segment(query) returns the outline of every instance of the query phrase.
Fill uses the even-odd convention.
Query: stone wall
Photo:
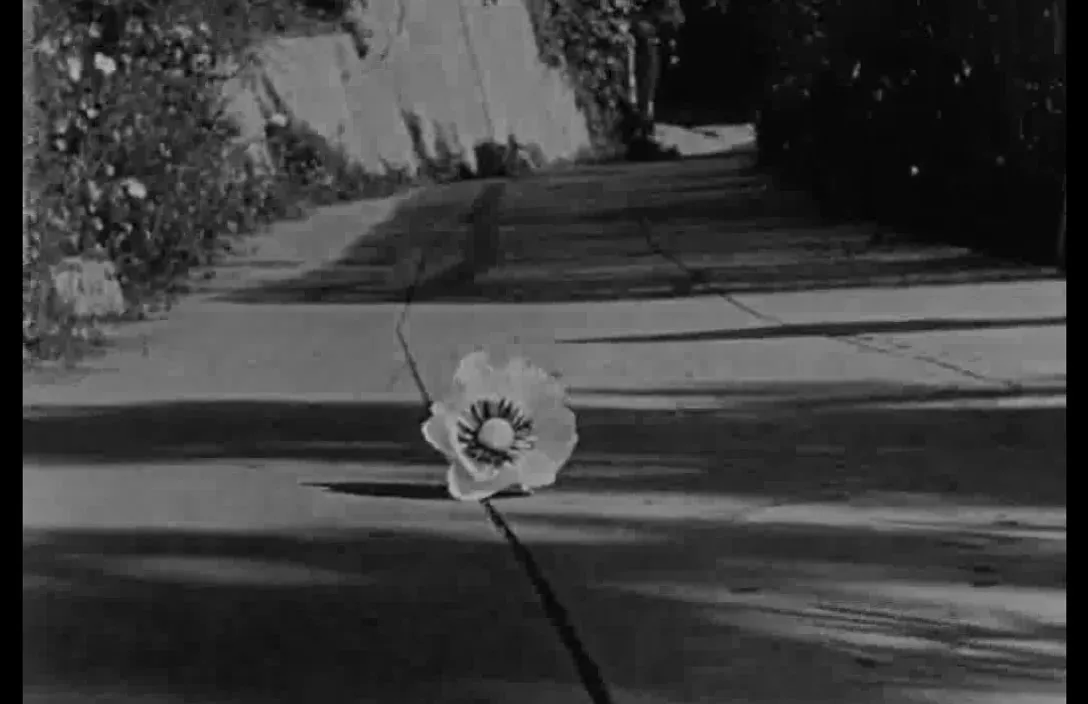
[[[547,161],[572,158],[591,145],[586,123],[562,74],[543,65],[539,60],[527,9],[521,0],[502,0],[486,4],[478,0],[374,0],[338,34],[269,40],[256,51],[252,65],[227,87],[233,110],[242,126],[244,136],[259,146],[266,117],[284,111],[341,148],[355,162],[378,174],[395,167],[415,173],[424,158],[436,158],[444,151],[463,155],[465,165],[475,171],[474,148],[485,142],[506,143],[511,136],[520,144],[536,146]],[[366,55],[359,57],[357,34],[368,34]],[[408,123],[419,125],[416,139]]]

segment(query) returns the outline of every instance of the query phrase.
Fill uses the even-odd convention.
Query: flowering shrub
[[[248,50],[257,37],[253,29],[289,29],[282,23],[299,18],[302,4],[291,0],[81,0],[41,0],[33,47],[37,100],[37,157],[29,180],[32,196],[24,208],[24,346],[71,331],[65,320],[42,314],[50,289],[50,264],[97,249],[112,261],[129,310],[170,298],[190,268],[210,262],[223,247],[222,236],[249,232],[272,220],[299,213],[308,203],[318,204],[386,193],[406,180],[400,174],[378,179],[351,165],[317,136],[279,116],[269,127],[268,143],[278,169],[258,170],[238,142],[238,130],[224,111],[221,84],[247,65]],[[340,11],[343,3],[325,2],[314,12],[325,21]]]
[[[579,106],[585,112],[591,136],[597,149],[604,152],[621,150],[629,143],[644,140],[645,134],[628,102],[627,53],[631,40],[627,27],[635,13],[653,14],[661,22],[681,23],[678,0],[525,0],[533,27],[540,58],[547,66],[567,71]]]
[[[24,342],[64,330],[63,320],[48,320],[62,329],[42,329],[42,311],[27,311],[25,301],[49,298],[48,263],[98,249],[115,264],[118,282],[131,302],[170,292],[171,285],[192,266],[209,260],[220,232],[250,229],[269,213],[270,184],[231,166],[237,132],[224,115],[214,88],[223,78],[223,65],[234,49],[215,40],[208,24],[194,16],[149,10],[144,4],[100,1],[96,12],[86,13],[87,4],[43,3],[34,51],[38,98],[39,151],[31,181],[34,193],[25,220],[31,254],[23,276],[38,293],[24,292]]]

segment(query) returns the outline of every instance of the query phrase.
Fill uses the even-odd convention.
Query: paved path
[[[864,230],[813,224],[799,197],[775,192],[731,158],[644,167],[603,167],[509,184],[499,213],[503,263],[472,284],[434,293],[413,305],[405,328],[428,385],[438,390],[462,354],[480,344],[519,350],[562,374],[573,390],[582,441],[568,472],[554,490],[498,504],[547,572],[620,702],[1065,702],[1065,285],[1061,282],[950,250],[901,245],[871,251]],[[454,257],[468,204],[489,184],[475,182],[384,202],[343,206],[276,230],[246,262],[225,270],[167,318],[123,330],[117,349],[73,376],[24,386],[24,702],[481,702],[574,703],[588,700],[508,548],[488,527],[478,506],[440,500],[442,467],[417,433],[422,413],[392,334],[414,252],[434,246]],[[502,291],[518,293],[521,303],[500,303]]]

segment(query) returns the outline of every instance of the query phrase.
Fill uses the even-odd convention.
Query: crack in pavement
[[[489,522],[509,546],[516,561],[525,574],[542,606],[545,615],[571,658],[584,690],[594,704],[615,704],[610,691],[595,660],[590,656],[572,621],[570,614],[558,598],[529,549],[518,537],[506,519],[489,499],[482,499],[480,503]],[[479,244],[485,238],[488,245],[498,247],[493,232],[481,232],[483,228],[494,229],[494,217],[480,217],[480,211],[485,208],[493,214],[502,198],[505,184],[499,183],[497,189],[493,186],[487,188],[474,201],[467,221],[471,229],[466,250],[469,269],[476,273],[477,256],[484,254],[488,263],[494,260],[495,251],[481,252]],[[421,284],[429,250],[425,247],[420,253],[413,280],[406,289],[401,313],[394,327],[394,332],[408,368],[427,412],[433,407],[434,400],[424,383],[417,363],[403,332],[403,328],[409,317],[412,304]]]

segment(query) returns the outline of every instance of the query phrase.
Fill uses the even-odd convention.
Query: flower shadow
[[[303,486],[318,488],[330,493],[359,497],[382,498],[393,498],[417,501],[453,501],[445,485],[410,482],[379,481],[373,482],[366,482],[344,481],[346,482],[303,483]],[[525,492],[514,489],[508,489],[492,495],[491,500],[518,498],[526,496]]]

